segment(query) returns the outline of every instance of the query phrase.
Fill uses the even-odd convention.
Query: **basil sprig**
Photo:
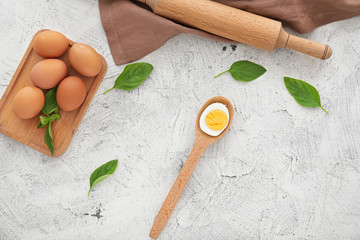
[[[59,107],[57,103],[56,96],[57,87],[53,88],[54,89],[49,90],[45,96],[45,102],[44,106],[42,110],[43,113],[48,116],[49,115],[54,112],[57,113],[58,113],[58,111]]]
[[[136,88],[142,84],[145,79],[149,76],[153,69],[153,67],[151,64],[143,62],[139,62],[139,63],[130,64],[125,67],[123,71],[118,77],[115,82],[115,85],[110,89],[104,92],[104,94],[116,88],[119,89],[126,90],[128,91]]]
[[[49,149],[51,153],[52,156],[54,152],[53,139],[51,124],[51,122],[49,122],[47,126],[44,140]]]
[[[115,159],[104,164],[99,167],[91,174],[90,179],[90,188],[88,192],[88,197],[90,192],[94,187],[96,185],[102,181],[109,176],[113,174],[116,169],[118,164],[118,160],[116,159]]]
[[[48,125],[49,123],[54,121],[60,119],[61,116],[57,113],[55,113],[49,116],[41,116],[39,117],[40,119],[39,123],[37,127],[38,128],[44,127]]]
[[[267,71],[264,67],[249,61],[246,60],[242,61],[238,61],[232,64],[232,65],[229,70],[225,71],[221,73],[214,77],[216,78],[223,74],[229,71],[233,78],[239,81],[244,81],[246,82],[251,81],[256,79],[265,73]]]
[[[313,107],[311,108],[319,107],[323,110],[328,114],[328,110],[327,112],[321,105],[320,96],[316,88],[309,84],[301,80],[296,79],[288,77],[284,77],[284,82],[286,87],[289,92],[299,104],[305,107]]]
[[[46,127],[46,131],[44,140],[50,151],[51,155],[53,155],[54,151],[53,140],[53,136],[52,132],[51,123],[55,121],[56,120],[60,119],[60,114],[59,116],[58,111],[59,107],[56,100],[56,93],[57,89],[56,87],[47,92],[45,96],[45,103],[43,108],[42,111],[46,116],[39,116],[40,120],[38,125],[37,128]]]

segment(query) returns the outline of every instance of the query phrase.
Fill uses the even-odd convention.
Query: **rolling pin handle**
[[[332,50],[330,46],[316,42],[306,39],[295,36],[288,33],[282,28],[280,31],[278,39],[275,48],[280,48],[282,47],[291,49],[305,54],[311,56],[315,57],[319,59],[325,60],[331,57],[332,53]]]
[[[287,48],[289,48],[320,59],[325,60],[329,58],[332,54],[332,50],[330,46],[299,37],[289,34],[288,40],[285,46]]]

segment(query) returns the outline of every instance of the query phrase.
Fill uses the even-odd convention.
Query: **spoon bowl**
[[[228,130],[232,121],[233,115],[233,106],[229,100],[220,96],[212,98],[205,103],[200,110],[197,116],[195,130],[196,128],[196,139],[195,144],[188,158],[182,168],[179,174],[166,198],[155,220],[152,228],[150,234],[150,238],[156,239],[159,235],[169,219],[175,207],[185,188],[187,183],[193,172],[200,157],[204,151],[207,147],[221,138]],[[225,129],[217,136],[211,136],[202,131],[199,123],[201,115],[208,106],[214,103],[221,103],[225,105],[228,109],[229,113],[229,121]]]
[[[215,142],[221,138],[228,130],[231,124],[233,116],[233,111],[234,113],[233,107],[230,101],[224,97],[220,96],[216,96],[208,100],[202,107],[199,111],[199,112],[197,116],[195,130],[196,128],[196,137],[199,138],[203,138],[207,139],[207,141],[211,142],[210,144]],[[200,119],[202,114],[207,107],[214,103],[220,103],[224,104],[227,108],[229,112],[229,120],[227,125],[225,129],[217,136],[211,136],[202,131],[200,127]]]

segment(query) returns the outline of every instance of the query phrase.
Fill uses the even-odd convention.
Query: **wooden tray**
[[[25,86],[33,86],[30,77],[31,70],[36,63],[43,59],[33,51],[33,38],[13,77],[0,101],[0,132],[24,144],[51,157],[50,151],[44,141],[45,133],[45,128],[36,129],[39,121],[39,117],[27,120],[22,120],[15,115],[12,110],[12,102],[17,92]],[[101,56],[102,67],[100,73],[94,77],[84,77],[78,73],[71,67],[68,56],[69,48],[76,43],[69,39],[69,47],[65,54],[59,58],[65,62],[68,68],[68,76],[77,76],[84,80],[87,90],[87,95],[82,105],[77,109],[71,112],[65,112],[59,109],[60,119],[52,123],[53,134],[54,156],[59,156],[65,152],[72,138],[101,82],[107,70],[107,64],[104,58]],[[34,37],[41,32],[47,30],[43,29],[36,33]]]

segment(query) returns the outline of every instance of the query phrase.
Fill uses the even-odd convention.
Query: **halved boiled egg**
[[[199,124],[202,131],[211,136],[217,136],[223,132],[223,131],[227,126],[229,122],[229,113],[228,109],[224,104],[220,103],[214,103],[210,105],[203,111],[203,112],[200,117]]]

